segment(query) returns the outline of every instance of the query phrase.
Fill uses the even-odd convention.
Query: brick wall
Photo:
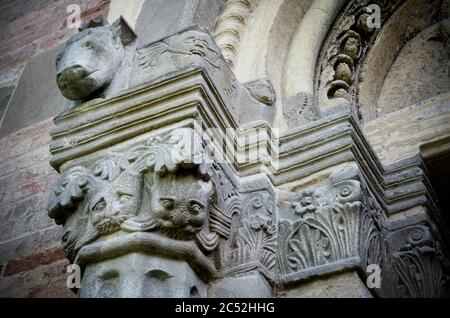
[[[102,14],[106,16],[109,8],[109,0],[1,0],[0,5],[0,78],[6,78],[11,79],[5,73],[13,72],[20,73],[17,69],[33,56],[64,41],[73,34],[77,30],[66,28],[66,20],[68,16],[66,9],[69,4],[79,4],[81,9],[81,18],[86,21],[97,15]]]
[[[48,194],[52,185],[56,180],[58,175],[48,163],[50,155],[48,149],[50,138],[49,132],[54,123],[50,119],[14,133],[0,140],[0,265],[1,269],[0,282],[0,297],[74,297],[73,293],[68,290],[65,285],[67,265],[60,242],[61,234],[61,227],[55,225],[47,215],[46,206]]]
[[[50,131],[53,125],[52,119],[48,119],[0,139],[0,297],[74,297],[73,293],[66,288],[66,269],[68,262],[65,258],[60,242],[62,229],[47,216],[46,205],[49,192],[58,175],[48,163],[50,156],[48,149],[50,141]],[[0,87],[15,85],[22,68],[31,57],[56,46],[70,37],[76,30],[67,28],[65,24],[68,16],[66,9],[69,4],[79,4],[81,8],[81,17],[84,22],[99,14],[107,16],[110,0],[1,0],[0,8]]]

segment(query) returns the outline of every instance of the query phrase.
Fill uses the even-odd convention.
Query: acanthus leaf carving
[[[281,220],[279,226],[279,241],[278,262],[282,279],[286,283],[292,280],[307,278],[312,275],[325,274],[332,264],[339,263],[352,268],[360,266],[364,267],[369,262],[376,261],[376,264],[381,264],[380,228],[376,225],[379,212],[359,178],[359,170],[353,164],[333,174],[330,178],[331,184],[316,188],[303,190],[293,196],[293,200],[286,209],[290,215],[285,219]]]
[[[235,218],[236,222],[230,239],[225,247],[222,257],[222,266],[225,273],[245,272],[250,270],[257,269],[270,281],[274,280],[273,271],[276,264],[277,232],[275,212],[275,203],[272,194],[263,192],[248,193],[241,211],[235,213]]]
[[[425,224],[420,224],[407,227],[390,234],[387,239],[387,252],[388,258],[386,267],[388,267],[390,278],[389,286],[387,284],[388,293],[391,297],[410,298],[439,298],[448,296],[449,279],[447,267],[444,260],[444,255],[439,241],[436,241],[432,235],[430,228]]]

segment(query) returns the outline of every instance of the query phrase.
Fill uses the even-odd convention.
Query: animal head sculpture
[[[163,177],[155,176],[152,191],[151,209],[155,220],[164,228],[182,231],[188,233],[195,233],[201,230],[208,217],[210,198],[213,189],[211,181],[206,181],[187,173],[180,175],[170,174]]]
[[[56,61],[57,75],[57,84],[63,96],[71,100],[84,100],[90,97],[105,91],[112,82],[122,62],[124,54],[124,47],[121,40],[121,19],[117,20],[113,25],[108,25],[103,17],[96,17],[88,23],[84,25],[80,28],[80,32],[69,39],[62,53],[58,56]]]

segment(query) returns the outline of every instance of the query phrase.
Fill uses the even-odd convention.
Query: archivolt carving
[[[370,24],[372,11],[369,5],[378,5],[381,10],[381,25],[385,23],[396,8],[404,2],[404,0],[387,1],[383,0],[363,1],[353,1],[339,20],[338,25],[333,28],[334,31],[329,38],[328,43],[322,57],[321,73],[319,77],[319,86],[324,98],[330,99],[341,98],[354,102],[355,94],[353,88],[361,67],[360,62],[368,52],[368,49],[378,31]]]
[[[259,2],[259,0],[228,0],[225,4],[215,24],[213,31],[213,36],[222,53],[230,67],[234,68],[234,60],[239,47],[240,38],[240,34],[245,26],[246,20],[250,15]]]

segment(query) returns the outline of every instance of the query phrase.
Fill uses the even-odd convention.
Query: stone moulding
[[[208,280],[216,278],[218,275],[217,271],[211,260],[204,255],[193,242],[180,242],[180,241],[166,238],[162,239],[161,236],[152,233],[140,232],[127,234],[101,242],[94,243],[81,248],[74,263],[83,266],[90,263],[95,263],[119,256],[135,252],[146,253],[153,255],[159,255],[171,258],[179,258],[186,259],[191,266],[198,274],[203,279]]]

